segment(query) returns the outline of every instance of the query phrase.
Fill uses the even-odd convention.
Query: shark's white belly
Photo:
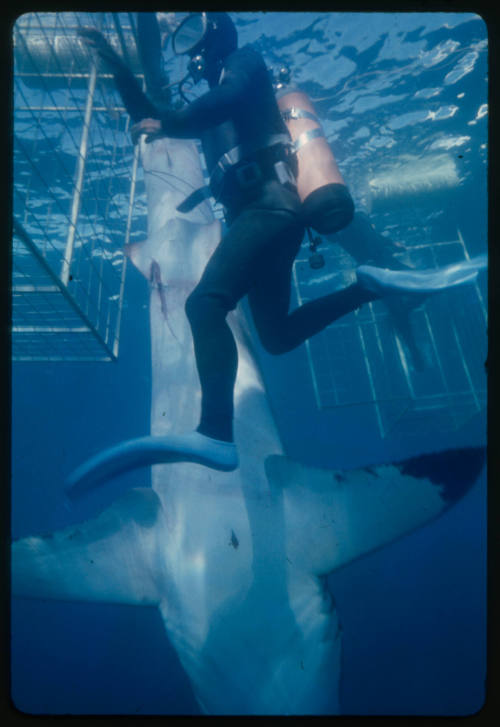
[[[253,533],[241,492],[223,493],[213,490],[212,494],[187,499],[174,527],[169,532],[168,544],[164,552],[170,579],[163,581],[165,592],[159,606],[167,632],[191,681],[195,695],[203,711],[212,714],[265,714],[336,713],[338,709],[338,680],[340,661],[341,635],[336,611],[322,580],[315,576],[297,570],[288,560],[282,530],[271,523],[281,523],[284,515],[278,511],[279,504],[264,500],[259,506],[261,513],[255,511],[256,521],[268,524],[261,532]],[[200,517],[200,510],[211,513],[209,518]]]

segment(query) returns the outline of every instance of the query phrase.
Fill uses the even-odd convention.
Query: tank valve
[[[285,65],[283,65],[273,72],[274,79],[273,80],[273,84],[275,91],[280,90],[284,87],[289,85],[291,77],[291,72],[290,68]]]

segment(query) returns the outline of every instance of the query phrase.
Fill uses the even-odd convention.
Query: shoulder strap
[[[320,122],[318,118],[315,114],[304,109],[292,106],[281,111],[282,118],[286,121],[296,119],[306,118],[314,121],[320,124]]]

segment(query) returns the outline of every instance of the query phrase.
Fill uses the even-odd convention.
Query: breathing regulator
[[[233,24],[227,13],[211,12],[198,12],[189,14],[176,29],[172,38],[172,48],[176,55],[190,55],[186,75],[179,84],[180,95],[186,101],[182,88],[187,80],[191,79],[195,84],[214,73],[216,78],[222,69],[224,58],[237,47],[237,35]]]

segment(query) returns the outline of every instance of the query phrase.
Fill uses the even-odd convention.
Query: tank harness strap
[[[320,124],[318,117],[313,113],[301,108],[295,107],[292,106],[281,111],[282,118],[286,121],[293,119],[299,119],[304,118],[312,120]]]
[[[206,199],[212,196],[217,198],[222,188],[225,175],[234,167],[252,155],[281,144],[294,148],[288,134],[277,134],[269,136],[265,145],[239,145],[224,153],[217,162],[210,178],[210,184],[197,189],[185,198],[176,208],[180,213],[188,213]],[[293,181],[291,173],[287,176],[282,164],[276,172],[281,183]],[[253,161],[253,167],[258,167],[257,163]],[[258,174],[258,169],[253,170]]]
[[[325,136],[323,130],[320,128],[316,128],[307,131],[301,134],[293,143],[293,149],[295,153],[302,147],[309,142],[316,138],[323,137]]]
[[[309,119],[316,122],[319,128],[309,130],[299,135],[292,145],[294,153],[306,144],[316,138],[323,137],[325,136],[321,126],[321,122],[315,114],[304,109],[292,106],[292,107],[282,110],[281,114],[283,119],[286,121],[297,119]]]
[[[278,134],[269,136],[266,144],[248,145],[240,145],[233,148],[221,156],[215,166],[210,179],[210,186],[214,189],[220,189],[224,176],[230,169],[249,157],[259,152],[272,147],[278,144],[291,145],[290,137],[286,134]]]

